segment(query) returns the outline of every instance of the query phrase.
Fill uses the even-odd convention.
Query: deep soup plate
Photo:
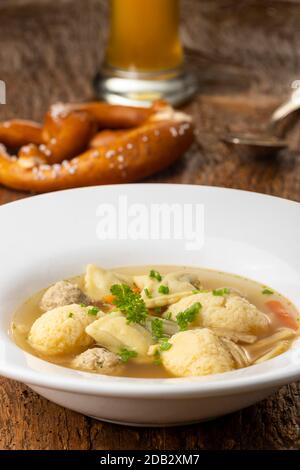
[[[300,379],[300,342],[296,340],[290,350],[276,358],[248,368],[206,377],[174,379],[145,379],[103,376],[68,369],[42,360],[20,349],[12,340],[9,331],[14,311],[23,301],[34,293],[58,280],[71,277],[84,271],[85,265],[90,262],[107,267],[149,265],[180,265],[206,267],[245,276],[273,287],[287,297],[300,309],[300,203],[259,194],[221,188],[181,185],[137,184],[76,189],[32,197],[0,207],[1,238],[0,251],[1,267],[0,278],[0,375],[25,383],[41,395],[60,405],[101,420],[143,426],[175,425],[206,420],[246,407],[268,396],[281,386]]]

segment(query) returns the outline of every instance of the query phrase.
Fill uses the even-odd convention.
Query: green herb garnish
[[[222,289],[216,289],[212,291],[214,292],[212,292],[214,296],[223,296],[227,294],[230,294],[230,289],[228,288],[224,288]]]
[[[159,350],[156,350],[154,354],[154,365],[161,365],[162,363],[161,359],[160,352]]]
[[[172,312],[168,312],[165,317],[167,321],[168,320],[171,320],[172,318]]]
[[[71,312],[70,312],[68,316],[68,318],[72,318],[74,314]]]
[[[151,269],[149,276],[152,279],[156,279],[159,283],[162,279],[162,276],[161,275],[158,271],[152,270]]]
[[[194,290],[193,289],[192,294],[194,294],[194,295],[199,293],[202,292],[198,289]]]
[[[202,307],[201,303],[197,302],[184,311],[177,314],[176,319],[178,326],[181,331],[185,331],[188,327],[189,323],[191,323],[195,320],[196,316],[199,312]]]
[[[274,294],[273,290],[272,290],[269,288],[265,288],[262,290],[262,294],[265,295],[272,295]]]
[[[159,293],[164,294],[169,294],[169,287],[164,285],[161,285],[158,290]]]
[[[142,323],[146,319],[148,312],[144,301],[139,293],[135,293],[130,287],[124,284],[115,284],[110,289],[115,298],[114,301],[115,306],[118,307],[121,312],[126,315],[127,321],[129,323]]]
[[[162,310],[162,307],[155,307],[154,310],[155,313],[160,314]]]
[[[152,298],[152,295],[148,288],[145,288],[144,291],[146,295],[148,298]]]
[[[137,355],[138,355],[136,351],[125,349],[127,348],[122,348],[120,352],[119,351],[119,356],[122,362],[126,363],[131,359],[137,357]]]
[[[162,361],[159,357],[157,360],[156,358],[153,362],[154,365],[158,366],[162,365]]]
[[[160,343],[160,350],[163,351],[167,351],[173,346],[171,345],[173,344],[169,343],[168,338],[161,338]]]
[[[100,310],[98,307],[95,306],[93,307],[88,310],[88,314],[94,316],[96,316]]]
[[[155,341],[163,337],[163,322],[161,319],[157,318],[153,320],[152,319],[151,326],[152,335]]]
[[[82,304],[81,302],[80,307],[84,308],[88,306],[87,305],[83,303]]]

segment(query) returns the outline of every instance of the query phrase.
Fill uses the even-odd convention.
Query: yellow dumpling
[[[200,287],[200,282],[199,277],[196,273],[184,271],[176,271],[164,275],[160,281],[148,275],[136,276],[133,278],[135,283],[141,292],[141,296],[148,308],[160,307],[175,303],[183,297],[189,295],[195,289]],[[167,288],[167,293],[161,292],[161,288]]]
[[[142,361],[148,359],[147,353],[149,348],[153,341],[150,333],[147,329],[136,323],[128,324],[127,320],[119,311],[106,315],[90,325],[86,329],[87,334],[91,336],[99,345],[115,353],[119,353],[124,348],[136,352],[137,354],[136,361]]]
[[[165,368],[172,374],[177,377],[200,376],[221,373],[235,369],[235,363],[229,351],[224,345],[218,336],[214,334],[211,330],[204,328],[202,329],[197,329],[180,332],[171,337],[169,341],[172,345],[170,349],[161,353],[162,362]]]
[[[194,326],[201,326],[211,328],[223,328],[241,333],[257,335],[265,332],[268,328],[269,322],[267,317],[245,298],[232,294],[221,296],[216,296],[211,292],[202,292],[184,298],[175,304],[171,305],[165,315],[169,316],[172,320],[176,321],[176,316],[197,302],[201,303],[202,307],[195,319]]]
[[[84,282],[84,286],[85,292],[88,297],[93,300],[98,301],[102,300],[104,296],[109,295],[111,286],[115,284],[127,284],[131,286],[134,284],[131,277],[111,271],[103,269],[91,264],[87,266],[86,271]]]
[[[93,342],[92,338],[85,332],[86,326],[95,321],[103,313],[99,312],[96,316],[88,314],[90,307],[82,307],[76,304],[72,304],[66,306],[58,307],[47,312],[40,316],[33,324],[30,331],[28,340],[33,348],[42,353],[48,355],[67,354],[80,351],[83,347],[89,347]]]

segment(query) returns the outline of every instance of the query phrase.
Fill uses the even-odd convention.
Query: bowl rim
[[[165,183],[140,183],[112,184],[100,186],[87,186],[76,188],[72,188],[39,194],[35,194],[2,204],[0,206],[0,210],[9,206],[22,204],[39,199],[55,197],[60,194],[75,192],[87,192],[96,190],[99,191],[105,190],[122,188],[125,192],[127,188],[134,188],[169,187],[181,189],[188,188],[195,188],[220,192],[224,192],[222,191],[240,193],[255,197],[272,199],[275,200],[284,201],[285,203],[292,204],[299,207],[300,206],[300,202],[295,200],[269,194],[262,193],[255,191],[226,187],[209,185],[197,184],[166,183]]]
[[[228,395],[275,388],[300,378],[300,364],[290,364],[286,367],[278,367],[278,357],[267,362],[273,365],[272,369],[264,374],[248,377],[244,376],[240,377],[234,375],[236,371],[214,375],[225,377],[228,373],[233,376],[225,380],[210,382],[206,382],[195,379],[184,378],[172,379],[148,379],[104,376],[97,374],[97,380],[86,380],[75,370],[74,377],[43,373],[32,370],[28,367],[14,364],[12,358],[6,363],[0,362],[0,374],[8,378],[38,387],[96,396],[155,398],[181,398]],[[48,198],[57,198],[62,193],[84,191],[104,191],[108,188],[120,189],[126,193],[126,189],[134,186],[136,188],[167,187],[171,186],[182,190],[186,187],[200,188],[215,192],[234,192],[247,194],[251,197],[266,198],[283,201],[288,204],[292,204],[300,209],[300,203],[296,201],[256,192],[212,186],[163,183],[143,183],[136,184],[97,186],[79,188],[38,195],[10,202],[0,207],[0,217],[3,209],[17,205],[31,204],[33,200]],[[11,341],[15,348],[21,349],[13,343],[6,332],[0,330],[0,340],[6,342]],[[49,364],[48,362],[26,353],[36,360]],[[70,369],[51,364],[52,368],[58,367],[70,371]],[[291,354],[290,350],[279,357]],[[95,374],[84,373],[90,376]],[[251,369],[258,366],[253,365]]]
[[[235,377],[242,369],[213,375],[214,378],[223,376],[221,382],[204,382],[196,378],[154,379],[133,378],[108,376],[71,370],[75,377],[65,376],[49,375],[49,371],[42,373],[32,370],[28,367],[13,366],[7,367],[0,365],[0,374],[7,378],[38,387],[88,395],[119,397],[154,398],[164,399],[169,398],[185,398],[234,395],[247,392],[278,388],[278,387],[300,379],[300,364],[277,368],[278,358],[274,358],[266,362],[273,363],[273,369],[263,375],[247,377]],[[56,368],[70,372],[70,369],[50,363],[30,354],[25,353],[36,360]],[[85,381],[83,376],[95,376],[96,380]],[[227,374],[231,374],[233,378],[226,379]],[[279,356],[286,356],[290,351]],[[251,368],[259,367],[254,364]],[[16,344],[16,348],[20,349]]]

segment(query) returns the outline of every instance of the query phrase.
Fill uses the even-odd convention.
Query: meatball
[[[180,332],[171,337],[169,341],[172,345],[170,349],[161,353],[162,362],[165,368],[172,374],[177,377],[200,376],[221,373],[235,369],[235,363],[229,351],[222,342],[219,337],[206,327],[202,329],[197,329]]]
[[[72,366],[77,369],[80,369],[85,371],[96,372],[104,374],[109,374],[116,373],[121,366],[119,357],[115,354],[103,348],[95,347],[95,348],[87,350],[81,354],[75,357],[75,358],[72,362]]]
[[[63,306],[77,303],[81,303],[86,300],[84,295],[78,286],[69,282],[65,281],[59,281],[48,289],[44,294],[41,300],[40,304],[40,308],[44,311],[48,311],[60,306]]]
[[[233,294],[222,296],[216,296],[211,292],[204,292],[183,298],[178,302],[169,307],[165,315],[171,315],[171,320],[176,320],[176,316],[181,312],[192,306],[195,302],[200,302],[202,306],[195,320],[194,325],[212,328],[221,328],[241,333],[257,335],[267,331],[269,323],[268,318],[252,304],[246,299],[237,295]]]
[[[28,340],[32,347],[41,353],[48,355],[68,354],[78,352],[84,348],[88,347],[93,343],[93,339],[85,332],[85,328],[99,317],[103,312],[99,312],[96,316],[88,314],[89,307],[82,307],[76,304],[72,304],[66,306],[58,307],[45,313],[36,320],[32,326],[30,331]]]

